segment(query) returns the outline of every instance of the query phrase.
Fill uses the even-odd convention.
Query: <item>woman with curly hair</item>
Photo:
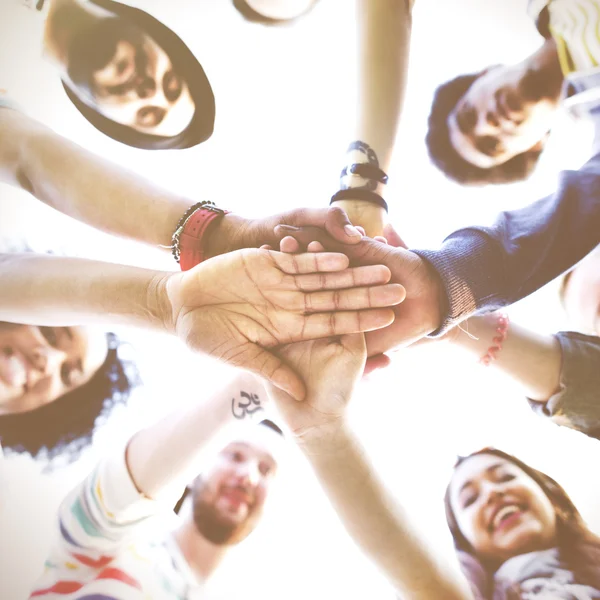
[[[44,327],[0,322],[0,441],[4,450],[27,453],[34,457],[44,457],[51,461],[60,455],[71,463],[91,444],[95,430],[117,405],[126,403],[133,387],[139,383],[139,376],[134,363],[120,356],[119,349],[121,343],[115,334],[86,327]]]

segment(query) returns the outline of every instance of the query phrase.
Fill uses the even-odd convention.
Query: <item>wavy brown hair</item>
[[[562,565],[573,573],[575,581],[581,585],[586,585],[600,590],[600,538],[589,529],[580,513],[562,486],[546,474],[531,467],[514,456],[494,448],[486,448],[464,457],[460,457],[456,463],[455,468],[463,462],[474,456],[485,454],[499,457],[517,466],[537,483],[553,505],[557,520],[557,534],[556,545]],[[450,502],[450,484],[444,498],[447,522],[451,532],[462,569],[478,599],[492,599],[494,568],[482,561],[460,530]],[[521,598],[519,587],[516,583],[510,597]]]

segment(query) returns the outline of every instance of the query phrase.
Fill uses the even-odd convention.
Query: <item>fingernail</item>
[[[347,235],[351,237],[362,237],[361,233],[353,226],[351,225],[344,225],[344,230]]]

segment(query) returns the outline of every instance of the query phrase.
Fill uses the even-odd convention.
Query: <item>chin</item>
[[[527,553],[545,549],[549,546],[539,531],[528,530],[528,531],[519,532],[507,539],[500,549],[504,555],[508,555],[509,558]]]

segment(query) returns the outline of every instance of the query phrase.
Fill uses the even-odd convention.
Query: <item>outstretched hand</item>
[[[298,403],[285,392],[270,386],[270,393],[282,417],[299,442],[314,442],[333,435],[344,422],[347,406],[351,398],[354,388],[364,369],[366,357],[366,347],[363,334],[354,334],[291,344],[277,349],[278,356],[298,372],[305,382],[307,390],[305,401]]]
[[[186,272],[170,274],[156,284],[157,300],[167,329],[174,332],[192,349],[253,372],[281,388],[297,399],[304,398],[305,390],[301,377],[280,356],[268,350],[288,343],[366,331],[388,326],[395,319],[391,307],[403,301],[405,293],[402,286],[388,283],[391,275],[387,267],[379,265],[348,268],[349,260],[345,255],[337,253],[312,253],[293,255],[265,250],[247,249],[213,258]]]
[[[215,228],[211,230],[205,242],[205,250],[206,256],[210,257],[245,248],[258,248],[265,244],[275,248],[279,246],[279,238],[275,232],[275,228],[279,225],[285,225],[297,227],[316,227],[327,233],[333,239],[341,243],[352,245],[360,242],[362,235],[352,224],[346,212],[341,207],[333,206],[328,208],[299,208],[276,215],[258,219],[247,219],[233,213],[228,214],[217,222]]]

